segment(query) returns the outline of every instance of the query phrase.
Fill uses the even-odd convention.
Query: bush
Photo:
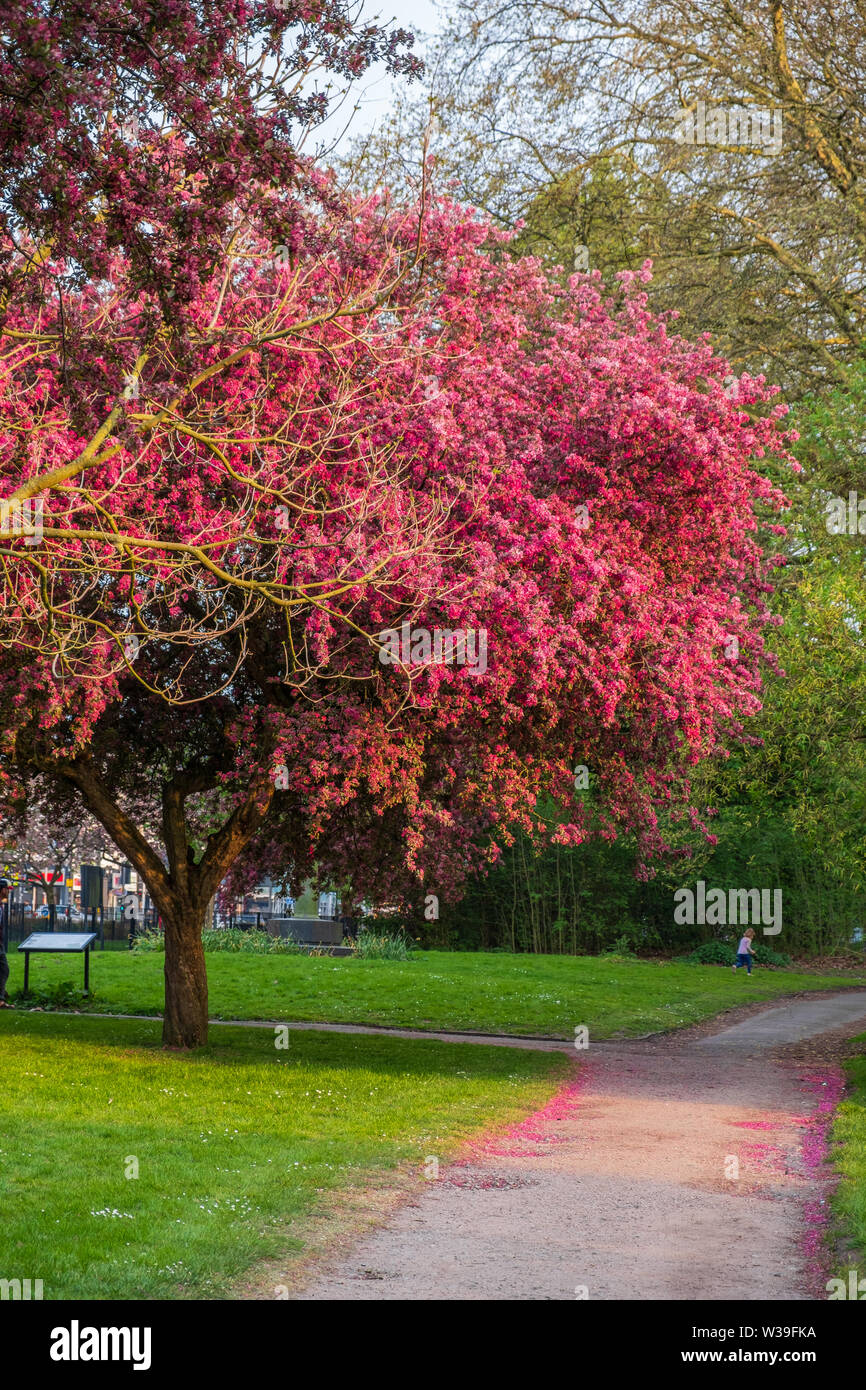
[[[703,943],[684,958],[689,962],[707,964],[732,965],[735,959],[735,944],[714,940]],[[774,950],[758,940],[753,941],[754,959],[757,964],[769,966],[786,966],[791,964],[791,956]]]
[[[31,1008],[37,1007],[46,1011],[55,1010],[77,1009],[93,1001],[94,996],[85,994],[83,989],[70,981],[59,981],[50,985],[46,984],[31,988],[26,995],[23,989],[16,991],[12,997],[13,1001]]]
[[[636,953],[632,948],[632,934],[624,933],[616,938],[610,946],[605,948],[599,953],[602,958],[622,960],[637,959]]]
[[[244,930],[240,928],[221,928],[202,931],[202,941],[204,952],[231,952],[257,954],[299,954],[304,949],[292,939],[273,938],[263,930]],[[165,952],[164,934],[156,931],[140,933],[134,940],[133,950],[137,952]]]
[[[302,948],[297,942],[288,938],[272,937],[265,931],[257,929],[245,930],[238,928],[209,929],[202,933],[203,948],[207,952],[233,952],[255,954],[302,954]]]
[[[788,954],[779,952],[759,941],[755,941],[752,946],[755,953],[755,959],[758,964],[772,966],[787,966],[791,964],[791,958]]]
[[[164,953],[165,948],[164,935],[161,931],[153,930],[138,932],[133,941],[133,952],[139,953],[156,952]]]
[[[732,946],[719,941],[713,940],[702,944],[684,958],[690,962],[705,964],[725,964],[730,966],[734,962],[735,956]]]
[[[413,942],[403,934],[391,934],[373,932],[368,929],[362,929],[358,935],[355,953],[359,959],[408,960],[413,952]]]

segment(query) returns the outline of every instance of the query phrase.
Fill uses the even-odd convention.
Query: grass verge
[[[513,1123],[547,1102],[564,1078],[570,1062],[560,1054],[372,1037],[292,1032],[287,1050],[278,1050],[269,1031],[216,1027],[209,1047],[189,1056],[163,1052],[159,1045],[159,1026],[150,1022],[11,1012],[0,1014],[0,1278],[42,1279],[44,1299],[208,1299],[226,1297],[244,1274],[269,1257],[303,1257],[306,1231],[332,1203],[435,1155],[443,1161],[471,1134]]]
[[[595,1039],[633,1036],[699,1022],[735,1005],[802,991],[834,989],[866,983],[866,978],[756,968],[751,977],[717,966],[621,958],[420,952],[409,961],[208,954],[211,1015],[220,1018],[343,1022],[426,1029],[572,1037],[575,1026],[586,1025]],[[163,1004],[163,955],[106,952],[93,955],[91,973],[95,1010],[123,1013],[160,1014]],[[31,962],[31,984],[45,996],[64,981],[80,986],[79,972],[67,959],[46,957]],[[12,955],[10,992],[20,987],[23,976],[22,958]]]
[[[850,1268],[857,1270],[857,1280],[866,1278],[866,1033],[852,1040],[861,1050],[861,1054],[845,1063],[849,1089],[847,1097],[838,1107],[832,1133],[835,1146],[834,1161],[842,1176],[834,1195],[833,1206],[838,1226],[837,1243],[848,1251],[837,1274],[845,1279],[847,1291]],[[866,1297],[866,1290],[858,1296]]]

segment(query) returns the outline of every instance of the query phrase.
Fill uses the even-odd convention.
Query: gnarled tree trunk
[[[219,885],[266,815],[275,788],[268,771],[270,749],[262,748],[262,772],[249,789],[247,799],[238,804],[220,829],[210,833],[204,854],[196,861],[184,812],[184,801],[191,793],[209,790],[217,783],[213,773],[180,772],[162,785],[163,825],[166,864],[128,814],[115,801],[86,756],[59,765],[55,760],[47,766],[56,774],[58,770],[80,791],[87,806],[143,878],[163,920],[165,937],[165,1003],[163,1041],[165,1047],[189,1049],[206,1045],[208,1030],[208,986],[202,932]]]

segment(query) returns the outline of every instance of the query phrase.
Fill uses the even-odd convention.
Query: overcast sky
[[[389,77],[383,64],[376,64],[368,70],[347,98],[341,109],[316,131],[316,143],[338,140],[337,147],[371,128],[379,117],[387,113],[391,103],[395,81]],[[361,17],[367,23],[377,18],[384,24],[393,19],[396,23],[395,27],[401,27],[415,34],[414,51],[423,56],[425,36],[430,37],[441,25],[440,13],[444,6],[435,4],[433,0],[366,0]],[[340,135],[357,101],[360,108],[353,118],[345,136]],[[406,78],[398,78],[395,82],[401,86],[408,86]]]

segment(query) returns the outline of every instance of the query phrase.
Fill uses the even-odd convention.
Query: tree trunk
[[[188,1049],[205,1045],[208,1037],[208,989],[205,957],[201,937],[207,904],[197,907],[186,904],[164,914],[165,936],[165,1005],[163,1035],[163,1046]]]
[[[202,936],[207,908],[233,863],[261,827],[275,791],[268,760],[274,748],[258,745],[261,760],[259,778],[252,780],[247,798],[239,803],[219,830],[209,834],[205,853],[197,863],[183,809],[187,796],[211,790],[218,780],[213,774],[179,772],[162,786],[164,860],[103,783],[88,757],[61,763],[54,760],[43,769],[62,776],[81,793],[87,807],[144,880],[163,921],[165,932],[165,1002],[163,1042],[166,1047],[188,1049],[206,1045],[208,1032],[208,987]]]

